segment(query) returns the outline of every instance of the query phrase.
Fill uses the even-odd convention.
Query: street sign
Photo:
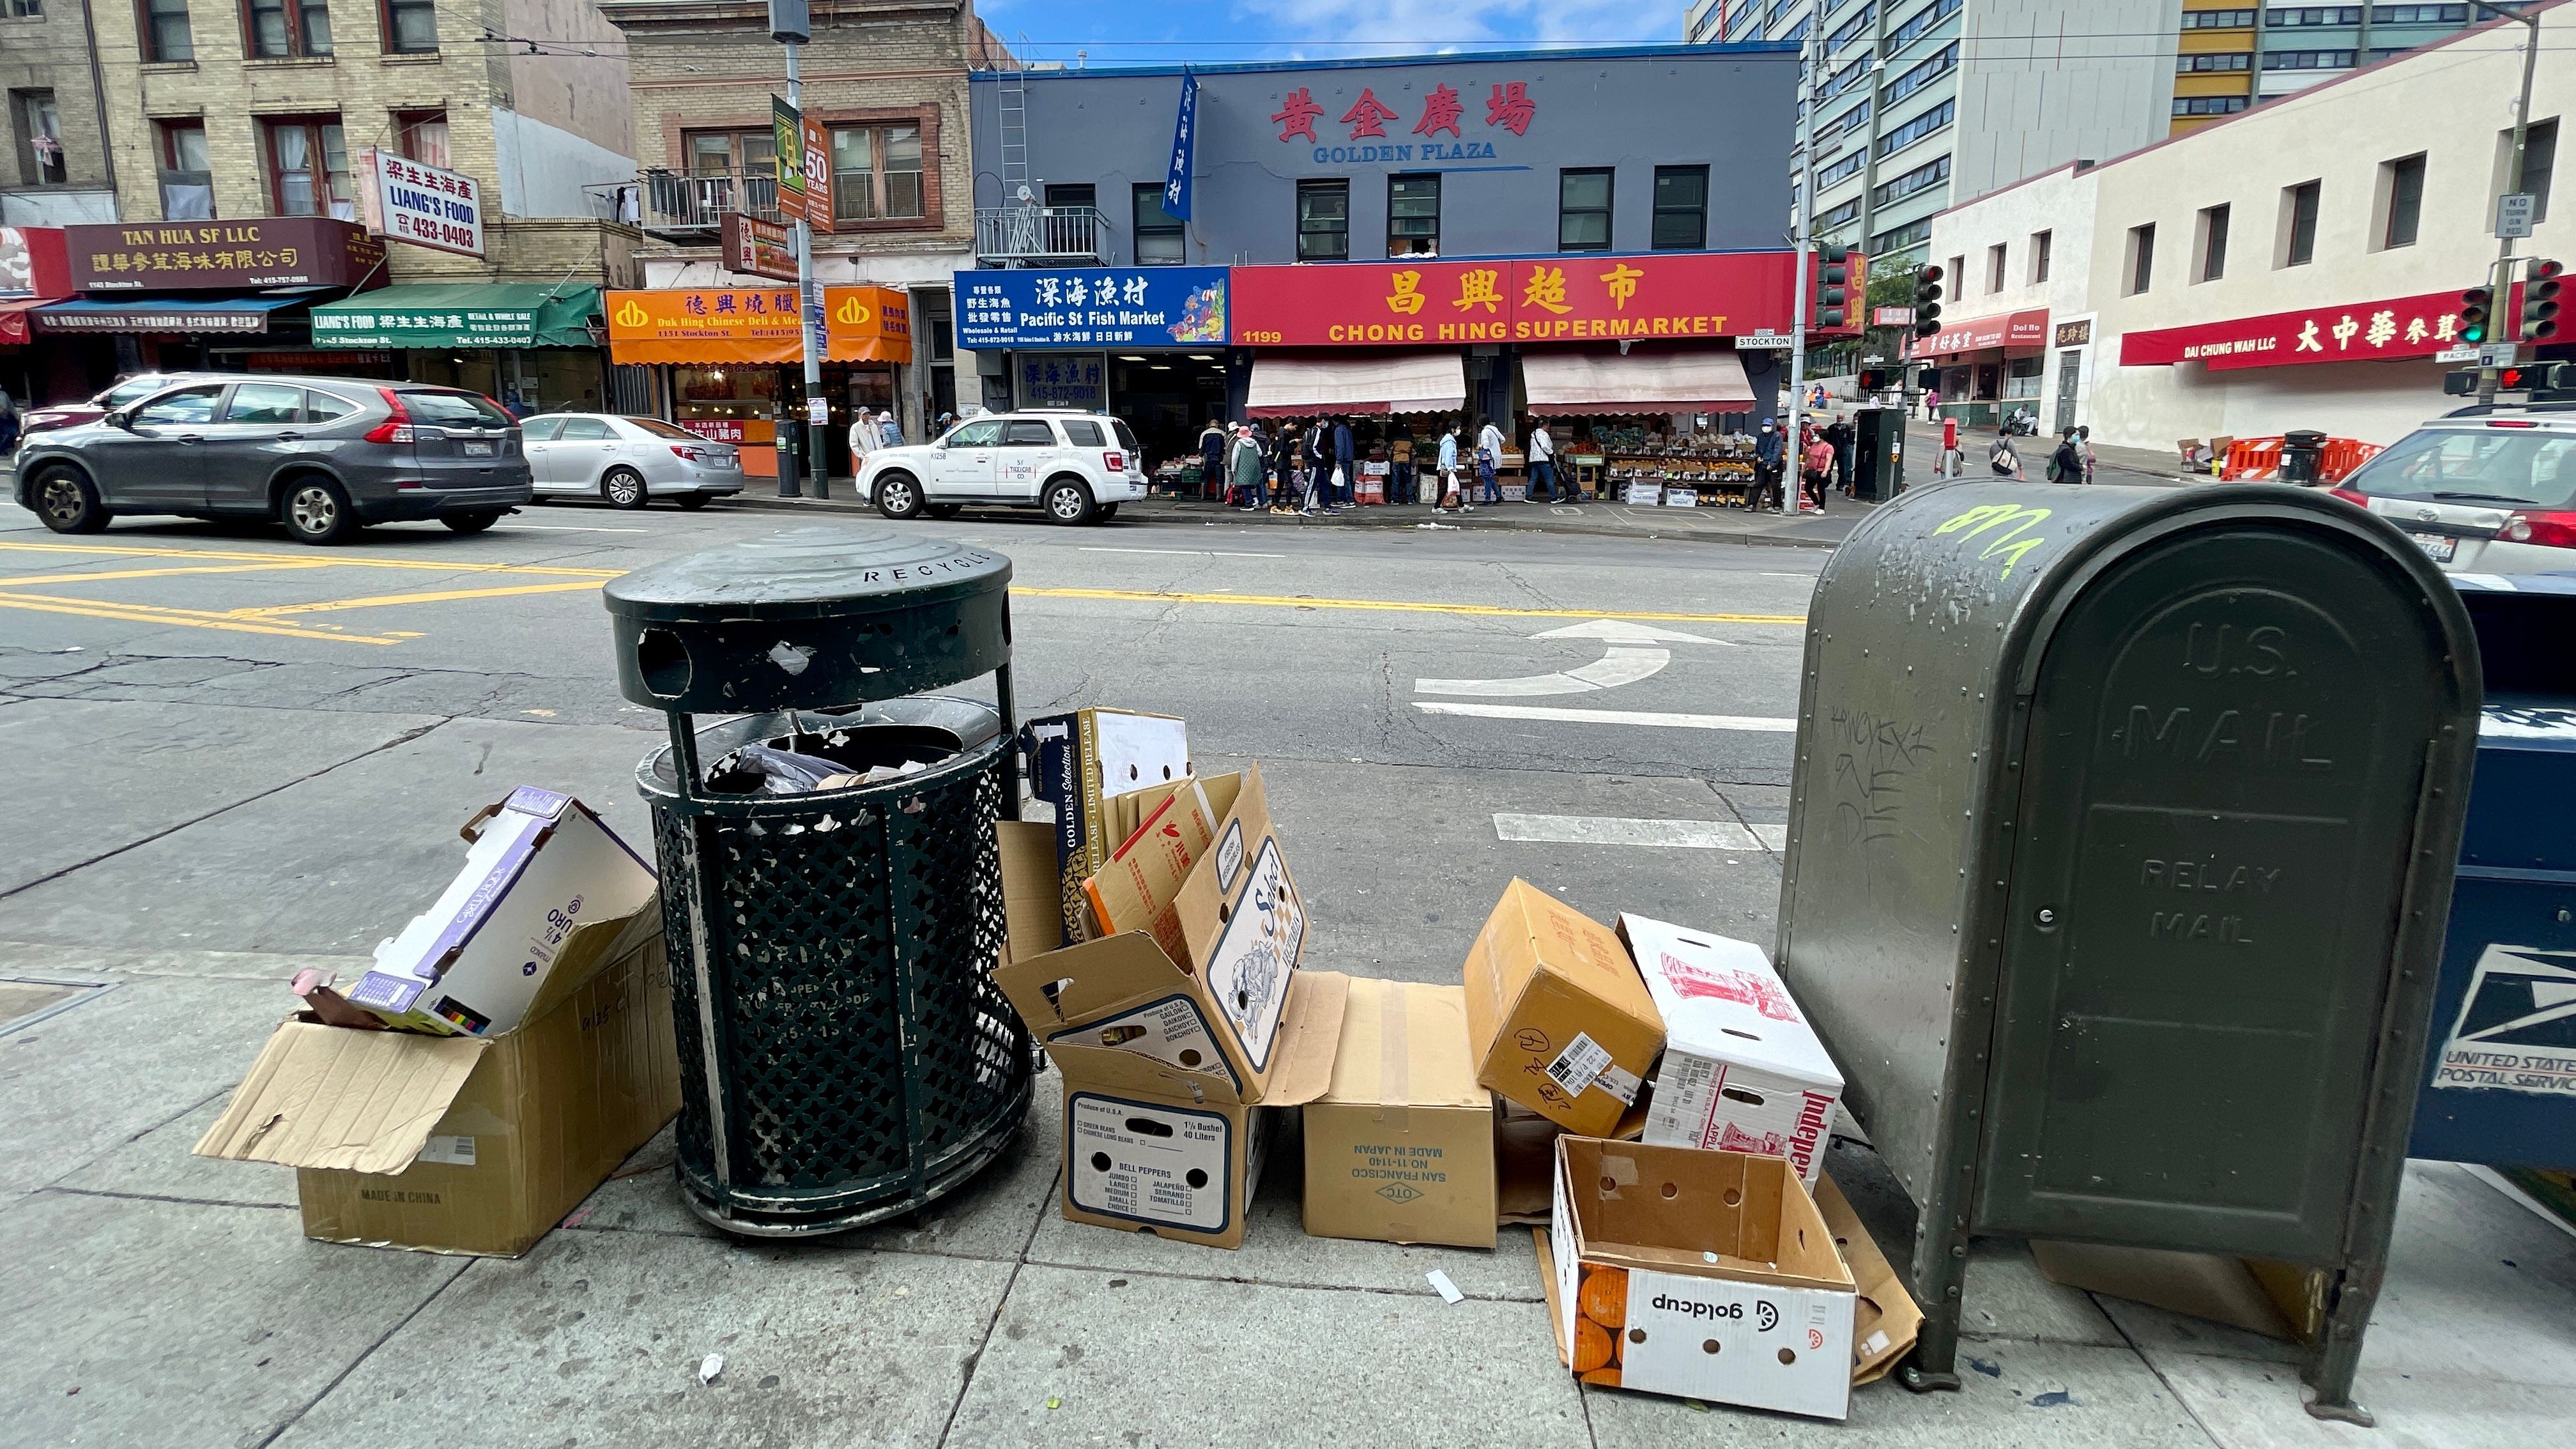
[[[1788,335],[1768,330],[1739,335],[1733,340],[1737,351],[1752,350],[1789,350],[1792,346],[1792,339]]]
[[[2526,238],[2532,235],[2537,196],[2533,193],[2514,193],[2501,196],[2498,200],[2493,235],[2500,239]]]
[[[2488,343],[2480,346],[2477,350],[2479,364],[2484,367],[2512,366],[2518,362],[2519,345],[2514,343]]]
[[[2464,345],[2446,349],[2435,354],[2434,360],[2438,363],[2449,364],[2478,361],[2481,349],[2473,345]]]
[[[1909,305],[1890,305],[1875,307],[1872,312],[1872,326],[1910,326],[1914,320],[1914,308]]]

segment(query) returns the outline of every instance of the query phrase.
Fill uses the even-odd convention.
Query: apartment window
[[[1560,174],[1560,210],[1559,249],[1563,251],[1606,251],[1612,247],[1613,171],[1607,168],[1563,169]]]
[[[161,219],[170,221],[215,219],[206,137],[202,121],[169,121],[157,123],[160,171]]]
[[[834,217],[838,221],[914,220],[926,215],[920,128],[916,123],[879,126],[835,127],[830,131],[834,180]]]
[[[1948,74],[1957,64],[1960,44],[1954,41],[1902,73],[1888,88],[1884,95],[1884,104],[1892,105]]]
[[[2336,26],[2354,26],[2361,23],[2361,6],[2326,6],[2318,7],[2269,8],[2264,19],[2269,28],[2290,28]]]
[[[2287,50],[2266,52],[2262,59],[2265,71],[2349,68],[2355,64],[2355,51],[2347,49],[2326,50]]]
[[[2053,246],[2053,231],[2045,231],[2031,235],[2030,240],[2030,283],[2035,286],[2044,284],[2049,280]]]
[[[1877,204],[1884,204],[1920,193],[1945,182],[1950,175],[1951,157],[1944,155],[1880,184],[1875,190],[1874,199]]]
[[[2212,116],[2232,114],[2244,111],[2248,105],[2248,98],[2243,96],[2209,96],[2205,97],[2175,97],[2171,112],[2175,116]]]
[[[2225,29],[2252,28],[2256,22],[2256,10],[2240,9],[2185,11],[2181,17],[2181,29]]]
[[[1834,73],[1819,90],[1816,100],[1818,104],[1834,99],[1858,84],[1867,72],[1869,58],[1865,56],[1851,62]]]
[[[1871,257],[1886,256],[1923,243],[1928,240],[1931,222],[1928,216],[1871,237],[1867,250]]]
[[[2281,250],[2283,266],[2305,265],[2313,260],[2321,194],[2321,181],[2310,182],[2284,189],[2282,208],[2283,241]]]
[[[384,49],[387,53],[408,54],[434,53],[439,49],[434,0],[382,0],[383,8],[380,18]]]
[[[1867,31],[1875,17],[1876,6],[1874,2],[1865,4],[1847,21],[1828,36],[1827,44],[1829,49],[1838,48],[1858,38]]]
[[[1966,276],[1964,256],[1953,256],[1949,261],[1945,274],[1949,280],[1955,296],[1956,291],[1965,287]]]
[[[2185,54],[2177,57],[2176,73],[2229,72],[2244,72],[2251,68],[2251,54],[2244,52]]]
[[[2197,282],[2217,281],[2224,277],[2231,207],[2224,204],[2202,209],[2197,216]]]
[[[774,132],[766,128],[754,131],[732,132],[694,132],[684,137],[689,175],[698,178],[722,178],[740,175],[755,175],[775,180]]]
[[[450,167],[450,139],[447,113],[443,110],[396,112],[393,117],[397,149],[405,159],[445,169]]]
[[[2469,17],[2469,6],[2465,4],[2403,4],[2374,6],[2372,12],[2373,24],[2447,24],[2464,23]]]
[[[1814,219],[1815,230],[1821,235],[1857,219],[1862,204],[1857,196],[1824,212],[1818,213]]]
[[[1299,181],[1296,193],[1297,259],[1301,261],[1348,260],[1349,184],[1345,179]]]
[[[2384,163],[2381,169],[2386,201],[2383,209],[2384,221],[2381,231],[2381,250],[2414,245],[2418,237],[2426,159],[2423,153],[2418,154]]]
[[[1888,37],[1888,47],[1891,52],[1911,43],[1942,22],[1959,13],[1962,0],[1935,0],[1898,24]]]
[[[1878,154],[1883,157],[1894,153],[1949,126],[1955,118],[1955,101],[1945,100],[1883,134],[1877,144]]]
[[[253,58],[323,57],[333,53],[329,13],[325,0],[245,0],[246,52]]]
[[[48,90],[12,90],[9,94],[14,153],[20,185],[61,185],[67,181],[67,170],[54,91]]]
[[[142,0],[142,38],[145,60],[157,62],[180,62],[194,59],[193,40],[186,0]]]
[[[1693,250],[1705,246],[1709,167],[1702,165],[1655,167],[1653,179],[1653,204],[1650,246],[1656,250]]]
[[[2128,233],[2125,295],[2137,295],[2149,291],[2152,279],[2155,227],[2152,223],[2131,228]]]
[[[2523,160],[2518,184],[2512,189],[2531,194],[2535,197],[2533,219],[2536,223],[2546,219],[2554,164],[2555,143],[2558,131],[2557,117],[2530,124],[2526,129]],[[2511,158],[2512,132],[2508,130],[2500,134],[2508,165]]]
[[[1819,143],[1829,140],[1835,136],[1865,126],[1872,111],[1872,103],[1869,97],[1863,97],[1859,102],[1818,129],[1816,138]]]
[[[1858,172],[1867,161],[1869,153],[1865,150],[1855,151],[1819,167],[1815,178],[1820,189],[1834,185]]]
[[[1134,262],[1140,266],[1180,265],[1187,260],[1185,224],[1162,209],[1163,187],[1160,183],[1138,183],[1132,185],[1131,202]]]
[[[2007,258],[2007,248],[2005,244],[1994,244],[1987,249],[1987,293],[1991,295],[2001,293],[2005,288],[2005,281]]]
[[[1435,256],[1439,249],[1441,177],[1436,174],[1391,176],[1388,182],[1387,255],[1391,257],[1412,255]]]
[[[273,216],[330,216],[345,220],[357,219],[352,180],[340,122],[336,117],[263,121],[262,126]]]

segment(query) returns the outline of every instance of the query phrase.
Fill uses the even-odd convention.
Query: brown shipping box
[[[1663,1020],[1625,947],[1609,928],[1517,878],[1512,881],[1466,957],[1464,971],[1469,1037],[1482,1084],[1554,1121],[1569,1132],[1598,1137],[1614,1135],[1663,1043]]]
[[[1492,1095],[1478,1083],[1467,1047],[1463,988],[1353,978],[1327,1092],[1302,1108],[1305,1169],[1303,1196],[1305,1231],[1314,1236],[1491,1248],[1496,1238],[1496,1141]]]
[[[449,1037],[331,1027],[300,1014],[276,1029],[222,1116],[195,1146],[197,1156],[295,1165],[307,1237],[341,1243],[514,1257],[526,1252],[678,1111],[678,1075],[659,897],[629,917],[589,923],[573,931],[518,1028],[495,1038]]]

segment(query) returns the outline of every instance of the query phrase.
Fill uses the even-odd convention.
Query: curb
[[[1444,522],[1444,527],[1469,532],[1508,532],[1532,536],[1563,535],[1832,551],[1841,541],[1728,531],[1661,532],[1630,525],[1598,525],[1577,521],[1533,527],[1510,522],[1456,524]],[[713,509],[876,516],[870,506],[837,498],[821,500],[756,496],[746,493],[718,500]],[[1294,525],[1301,530],[1328,530],[1357,533],[1413,531],[1413,524],[1349,523],[1317,517]],[[1119,526],[1170,527],[1223,523],[1223,519],[1158,513],[1120,519]],[[1263,529],[1291,526],[1284,524],[1262,524]],[[994,510],[1018,513],[1026,510]]]

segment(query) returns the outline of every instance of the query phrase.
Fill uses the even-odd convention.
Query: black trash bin
[[[1848,1078],[1845,1100],[1918,1210],[1910,1277],[1927,1316],[1905,1383],[1952,1388],[1970,1235],[2000,1234],[2288,1261],[2321,1274],[2327,1330],[2308,1371],[2319,1415],[2359,1417],[2350,1388],[2392,1229],[2479,727],[2480,653],[2458,596],[2406,534],[2328,493],[2257,485],[2061,488],[1998,480],[1907,492],[1863,522],[1833,554],[1811,602],[1777,942],[1782,971]]]
[[[1021,1020],[988,979],[1006,932],[994,822],[1017,802],[1018,773],[1012,740],[1007,558],[949,541],[850,525],[816,525],[667,560],[607,585],[625,698],[668,713],[671,743],[643,761],[638,783],[652,807],[662,874],[682,1089],[677,1173],[688,1203],[705,1219],[733,1233],[775,1237],[839,1231],[910,1211],[950,1190],[998,1155],[1020,1127],[1032,1085],[1033,1050]],[[858,781],[772,794],[735,751],[761,745],[837,765]],[[993,674],[999,705],[922,693]],[[697,714],[737,716],[700,731]]]
[[[2284,434],[2279,475],[2281,483],[2297,485],[2314,485],[2320,480],[2323,448],[2328,439],[2324,432],[2312,430],[2291,430]]]

